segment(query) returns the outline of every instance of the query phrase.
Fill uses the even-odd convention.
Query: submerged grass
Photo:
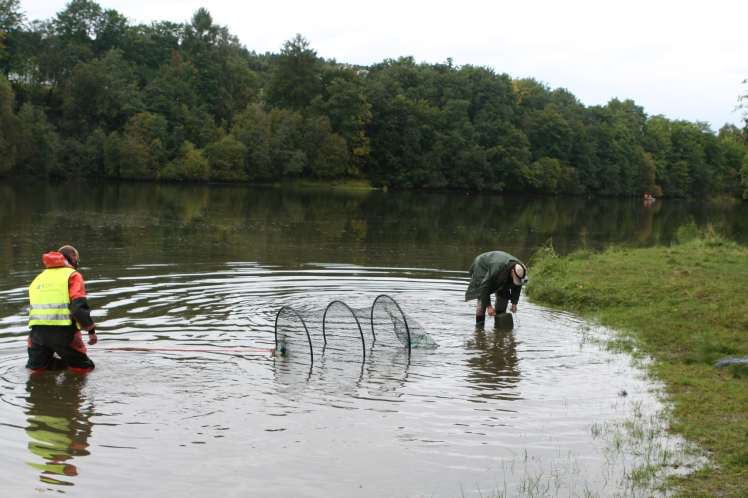
[[[711,234],[699,237],[685,231],[678,238],[688,241],[673,246],[649,248],[612,248],[600,253],[583,251],[562,257],[557,256],[550,246],[538,251],[532,262],[533,280],[528,290],[530,297],[537,302],[573,311],[620,331],[613,344],[616,348],[652,357],[648,370],[665,383],[666,392],[673,405],[668,427],[709,452],[710,464],[686,476],[670,477],[666,486],[683,497],[718,496],[748,497],[748,371],[747,367],[714,368],[715,361],[728,356],[748,356],[748,249]],[[649,474],[653,469],[642,469],[639,473]]]

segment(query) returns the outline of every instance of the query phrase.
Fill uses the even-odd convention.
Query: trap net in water
[[[434,348],[439,346],[417,321],[406,314],[395,300],[387,295],[378,295],[370,308],[353,308],[341,300],[331,301],[324,310],[297,310],[289,306],[284,306],[278,313],[275,326],[276,350],[281,355],[292,355],[307,354],[312,362],[315,355],[331,354],[336,356],[347,357],[357,356],[361,360],[366,361],[367,352],[377,348],[395,348],[405,350],[409,356],[412,348]],[[306,324],[320,324],[321,336],[309,328]]]

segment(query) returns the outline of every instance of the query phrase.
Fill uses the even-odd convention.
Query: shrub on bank
[[[246,181],[248,177],[245,167],[245,160],[247,153],[247,148],[233,136],[229,135],[216,142],[209,144],[205,149],[204,153],[210,165],[210,179],[220,181]]]
[[[185,141],[181,147],[177,156],[174,160],[166,164],[160,171],[159,178],[165,180],[184,180],[203,181],[208,179],[209,175],[209,165],[208,161],[200,150],[195,148],[192,143]]]

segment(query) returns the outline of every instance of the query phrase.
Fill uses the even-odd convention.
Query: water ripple
[[[593,424],[622,418],[633,403],[640,412],[654,413],[659,407],[649,384],[626,358],[601,349],[576,318],[522,301],[515,331],[473,330],[473,305],[461,302],[466,281],[463,273],[417,268],[392,268],[316,263],[292,270],[238,261],[190,272],[176,265],[130,265],[119,275],[88,282],[100,334],[100,344],[89,349],[98,367],[86,378],[67,373],[45,373],[42,379],[30,379],[25,369],[25,288],[0,289],[15,311],[0,319],[0,437],[7,442],[0,454],[20,476],[6,490],[12,494],[33,488],[39,476],[61,471],[59,480],[90,488],[89,496],[100,494],[114,466],[151,484],[176,468],[200,468],[219,483],[239,481],[246,492],[270,477],[275,484],[262,490],[263,496],[284,496],[296,491],[300,481],[316,480],[314,468],[325,468],[329,480],[307,489],[305,496],[349,496],[351,486],[335,487],[331,482],[357,475],[356,496],[379,496],[388,492],[377,483],[399,482],[399,496],[432,496],[479,495],[459,483],[479,483],[480,490],[494,490],[499,479],[518,487],[527,477],[561,468],[557,455],[571,455],[577,470],[564,477],[563,490],[587,488],[604,495],[614,494],[625,467],[612,462],[589,431]],[[308,351],[286,356],[226,350],[240,347],[272,348],[276,312],[287,304],[301,311],[319,342],[322,312],[329,301],[341,299],[354,308],[367,308],[377,294],[388,293],[433,336],[440,347],[435,350],[414,349],[410,358],[403,349],[372,347],[364,363],[356,334],[309,362]],[[201,483],[190,475],[168,495]],[[507,465],[525,461],[526,471],[507,471]],[[625,401],[617,395],[624,387],[629,396]],[[133,351],[139,347],[163,351]],[[536,462],[551,462],[551,470]]]

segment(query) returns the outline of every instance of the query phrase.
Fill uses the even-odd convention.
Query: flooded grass
[[[681,434],[708,452],[710,463],[689,474],[668,477],[661,492],[683,496],[745,496],[748,491],[748,369],[741,365],[718,370],[713,364],[726,356],[748,356],[748,294],[745,287],[748,280],[748,249],[712,235],[698,236],[684,231],[678,236],[687,242],[667,247],[637,249],[611,248],[602,253],[580,252],[559,258],[550,246],[538,252],[532,269],[534,276],[529,292],[533,300],[576,312],[619,331],[607,344],[609,349],[628,352],[639,358],[652,358],[647,364],[648,371],[665,384],[665,396],[672,401],[672,413],[661,414],[662,420],[646,420],[635,416],[620,427],[593,424],[592,436],[599,437],[612,432],[612,449],[630,444],[636,445],[635,451],[644,457],[644,464],[631,469],[628,474],[632,486],[641,487],[655,481],[659,471],[669,466],[680,470],[669,449],[658,447],[654,435],[658,427]],[[591,340],[584,333],[582,340]]]
[[[625,490],[624,496],[652,496],[669,494],[666,478],[672,475],[690,472],[704,463],[696,449],[686,444],[682,444],[667,435],[669,414],[663,412],[647,415],[642,412],[638,404],[634,403],[631,408],[630,417],[621,422],[593,424],[591,431],[593,438],[607,440],[609,465],[620,464],[626,468],[620,487]],[[627,456],[632,456],[634,460],[626,461]]]
[[[580,476],[579,455],[568,454],[565,458],[538,466],[525,450],[521,457],[503,465],[502,470],[505,480],[500,490],[488,496],[495,498],[518,497],[526,498],[543,497],[636,497],[669,496],[673,494],[672,486],[668,484],[667,477],[675,475],[683,475],[703,466],[707,461],[699,450],[681,439],[673,438],[667,431],[670,415],[662,411],[648,414],[640,401],[633,401],[623,408],[626,415],[622,420],[608,420],[591,424],[590,431],[592,439],[604,443],[606,464],[600,475],[592,476]],[[509,489],[506,482],[506,475],[512,476],[511,482],[520,483]],[[594,486],[586,480],[587,477],[602,481],[602,485]],[[623,473],[617,472],[620,467],[624,469]]]

